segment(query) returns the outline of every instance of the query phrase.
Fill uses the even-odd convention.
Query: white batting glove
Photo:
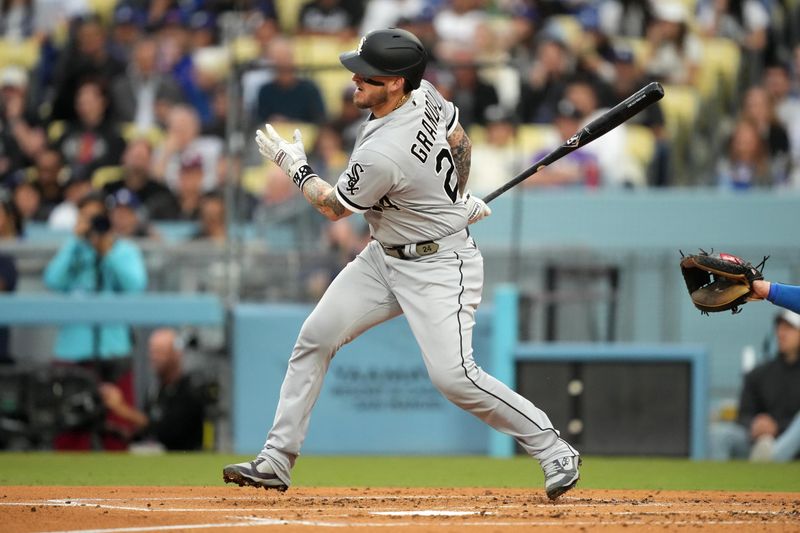
[[[483,200],[472,195],[471,191],[467,191],[465,197],[465,201],[467,208],[468,220],[468,224],[472,224],[484,218],[488,217],[492,213],[491,209]]]
[[[311,177],[316,175],[308,165],[300,131],[297,128],[294,132],[294,138],[292,143],[283,139],[270,124],[266,124],[265,131],[258,130],[255,139],[261,154],[278,165],[293,181],[296,185],[302,189],[303,184]]]

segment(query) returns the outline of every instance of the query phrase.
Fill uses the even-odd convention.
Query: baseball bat
[[[487,203],[534,174],[542,168],[556,161],[571,152],[591,142],[618,126],[663,97],[664,93],[663,87],[657,82],[651,82],[611,109],[582,128],[560,146],[536,162],[531,166],[482,199]]]

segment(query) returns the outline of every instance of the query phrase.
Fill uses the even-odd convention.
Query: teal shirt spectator
[[[117,239],[107,254],[98,261],[98,254],[88,242],[75,236],[71,236],[49,263],[44,274],[45,285],[52,290],[77,295],[82,294],[135,293],[144,291],[147,285],[147,273],[142,254],[134,243],[125,239]],[[63,326],[57,336],[54,351],[56,358],[71,361],[85,360],[96,355],[104,359],[127,356],[132,349],[131,336],[128,326],[123,324],[98,326],[88,324]],[[81,304],[76,300],[76,307]]]

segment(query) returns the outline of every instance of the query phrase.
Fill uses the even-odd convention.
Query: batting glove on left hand
[[[470,191],[466,192],[465,200],[467,208],[468,220],[468,224],[472,224],[491,215],[492,211],[489,207],[483,200],[472,195]]]
[[[307,163],[307,158],[299,129],[295,129],[293,142],[291,143],[282,138],[270,124],[266,124],[264,131],[258,130],[256,134],[256,142],[262,155],[277,164],[293,181],[301,189],[306,180],[315,175]]]

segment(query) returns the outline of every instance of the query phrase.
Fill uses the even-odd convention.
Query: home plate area
[[[552,504],[540,490],[521,489],[451,488],[293,488],[284,493],[233,487],[40,487],[0,486],[0,529],[5,532],[123,532],[212,530],[216,529],[257,531],[304,532],[356,528],[360,531],[423,532],[436,531],[505,532],[541,530],[672,531],[687,528],[700,528],[704,531],[800,531],[800,493],[762,493],[574,490]]]

